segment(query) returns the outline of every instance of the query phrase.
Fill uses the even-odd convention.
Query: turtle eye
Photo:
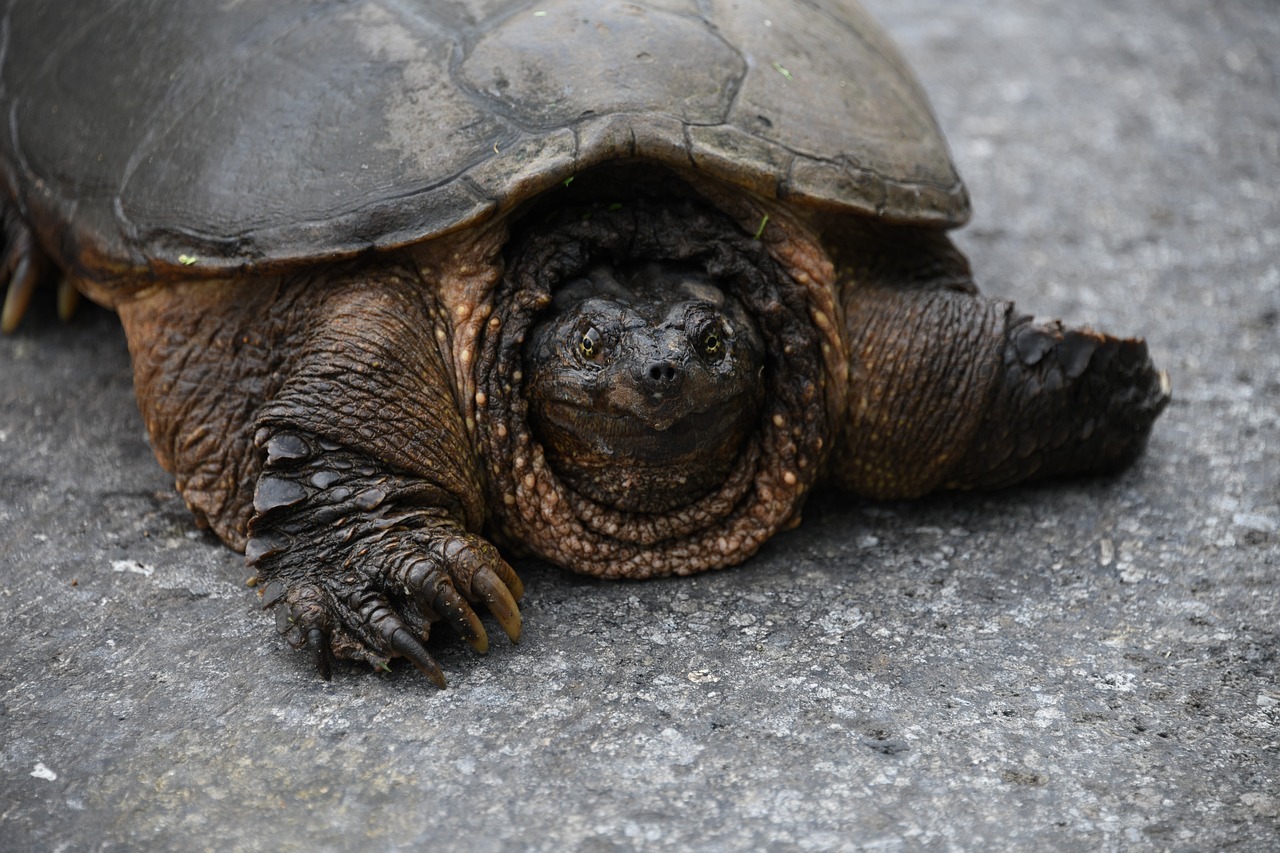
[[[577,343],[578,354],[587,361],[595,361],[601,356],[603,349],[601,337],[597,329],[589,326],[581,335]]]
[[[714,361],[719,359],[723,356],[725,348],[725,336],[722,330],[715,325],[702,332],[701,343],[702,352],[705,357]]]

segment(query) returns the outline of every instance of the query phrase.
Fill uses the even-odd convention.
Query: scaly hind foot
[[[49,278],[52,265],[36,244],[30,229],[12,207],[0,203],[0,225],[3,253],[0,257],[0,289],[5,290],[3,309],[0,313],[0,333],[9,334],[16,330],[39,286]],[[64,277],[57,278],[57,304],[59,317],[65,321],[73,315],[79,300],[79,293]]]

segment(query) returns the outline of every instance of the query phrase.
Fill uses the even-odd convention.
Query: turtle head
[[[597,501],[627,511],[662,512],[691,501],[721,485],[757,423],[764,395],[764,341],[743,305],[706,274],[675,265],[654,263],[623,268],[601,265],[556,289],[550,308],[532,329],[524,348],[525,389],[532,428],[556,473],[577,491]]]

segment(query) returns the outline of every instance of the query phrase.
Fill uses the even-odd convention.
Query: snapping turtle
[[[1170,387],[1140,341],[1034,322],[1007,303],[982,298],[945,231],[966,221],[970,205],[921,90],[885,36],[855,3],[711,2],[276,0],[226,4],[189,0],[119,4],[11,0],[6,4],[0,94],[9,124],[0,141],[9,330],[39,281],[54,278],[119,312],[128,337],[138,398],[156,454],[199,522],[247,555],[290,643],[310,650],[326,678],[333,655],[379,664],[404,656],[440,685],[444,678],[424,646],[430,624],[442,620],[479,651],[488,647],[482,608],[517,640],[521,583],[494,545],[595,575],[622,579],[697,572],[742,562],[775,533],[796,524],[806,495],[822,484],[873,498],[899,498],[1121,467],[1138,455]]]

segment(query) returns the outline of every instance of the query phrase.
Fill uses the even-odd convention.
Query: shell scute
[[[197,0],[145,0],[123,7],[86,1],[9,0],[9,38],[0,61],[0,106],[11,119],[10,133],[0,136],[0,179],[60,263],[103,282],[135,269],[156,278],[247,272],[325,261],[428,240],[499,214],[593,165],[615,159],[646,158],[799,206],[844,211],[934,227],[958,226],[968,217],[968,201],[922,92],[884,35],[855,4],[660,0],[628,2],[466,0],[448,5],[399,1],[272,0],[226,5]]]

